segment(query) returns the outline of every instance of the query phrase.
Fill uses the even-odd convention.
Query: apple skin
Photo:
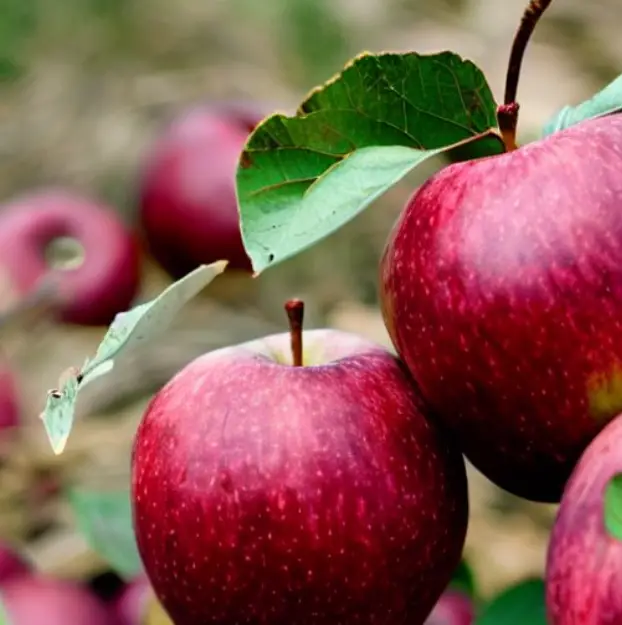
[[[202,263],[207,264],[223,259],[229,260],[228,269],[251,271],[252,267],[242,242],[235,186],[235,174],[240,156],[252,128],[251,123],[260,121],[259,113],[254,120],[251,108],[216,106],[205,105],[189,109],[173,120],[151,148],[145,159],[139,182],[139,202],[142,226],[150,251],[162,267],[175,279],[179,279]]]
[[[139,550],[156,595],[175,623],[194,625],[268,622],[274,625],[423,624],[460,561],[469,516],[464,459],[452,442],[425,416],[426,412],[403,365],[386,350],[355,335],[331,330],[312,330],[304,333],[306,367],[292,367],[288,333],[204,354],[178,373],[152,400],[137,431],[132,457],[132,495],[134,522]]]
[[[86,589],[72,582],[58,580],[36,576],[21,576],[9,580],[0,587],[0,599],[12,625],[117,625],[112,614],[104,603]]]
[[[113,612],[116,618],[116,625],[143,625],[144,620],[148,605],[148,601],[152,591],[147,576],[140,576],[130,582],[123,588],[121,592],[111,603]]]
[[[559,502],[564,484],[581,453],[602,427],[622,409],[622,137],[622,116],[617,115],[585,122],[503,155],[450,165],[431,177],[411,198],[390,235],[380,264],[380,297],[387,331],[424,395],[448,430],[461,442],[466,457],[495,484],[519,496],[541,502]]]
[[[443,593],[425,622],[425,625],[470,625],[474,622],[475,614],[473,603],[471,598],[463,592],[450,588]]]
[[[60,188],[40,189],[15,199],[0,208],[0,265],[13,282],[13,288],[22,296],[28,295],[46,279],[52,279],[58,290],[58,316],[64,322],[83,325],[108,325],[117,314],[130,308],[140,283],[140,255],[138,239],[121,221],[110,208],[100,202]],[[50,269],[44,257],[45,246],[55,239],[65,236],[75,238],[84,246],[85,258],[81,266],[71,269]]]
[[[11,371],[4,365],[0,362],[0,433],[8,429],[12,429],[19,425],[20,419],[16,386]]]
[[[618,416],[604,428],[588,447],[575,468],[566,486],[551,534],[548,549],[546,571],[546,595],[547,611],[551,625],[616,625],[622,621],[622,542],[609,535],[604,524],[604,493],[609,480],[622,470],[622,418]]]
[[[24,575],[28,575],[32,572],[32,567],[28,561],[24,558],[10,545],[4,542],[0,542],[0,586],[9,580]]]

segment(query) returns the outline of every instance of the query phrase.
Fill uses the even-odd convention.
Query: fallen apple
[[[559,502],[563,486],[583,450],[606,423],[622,409],[622,176],[622,115],[613,115],[584,122],[517,149],[511,128],[503,127],[507,153],[449,165],[427,181],[411,198],[389,238],[381,263],[381,300],[386,326],[398,351],[428,401],[446,427],[457,437],[470,461],[497,485],[524,498],[546,502]],[[510,64],[508,104],[500,107],[499,120],[513,119],[514,133],[518,106],[513,103],[512,83],[516,67]],[[520,29],[516,42],[524,44],[526,35]]]
[[[24,575],[29,575],[32,570],[31,564],[11,545],[5,542],[0,542],[0,586],[9,580]]]
[[[19,411],[17,393],[15,382],[11,371],[5,366],[0,363],[0,432],[15,427],[19,424]]]
[[[139,249],[136,237],[125,226],[112,210],[101,203],[61,189],[42,190],[17,198],[0,208],[0,266],[11,280],[13,289],[25,296],[44,283],[52,285],[55,305],[62,320],[69,323],[89,325],[104,325],[110,323],[116,314],[129,308],[139,286],[140,274]]]
[[[175,376],[152,400],[137,430],[132,459],[132,508],[138,548],[158,599],[176,624],[203,625],[208,622],[295,625],[371,623],[422,625],[459,564],[468,518],[465,466],[461,454],[429,418],[403,365],[390,352],[356,335],[332,330],[312,330],[302,333],[302,302],[296,300],[286,303],[291,331],[202,355]]]
[[[607,486],[613,478],[622,472],[622,417],[616,417],[594,440],[585,451],[567,483],[551,534],[548,550],[546,572],[546,595],[547,611],[551,625],[598,625],[622,623],[622,596],[619,590],[622,584],[622,539],[610,534],[606,526],[605,513],[605,500]]]
[[[202,263],[207,264],[226,258],[231,269],[250,271],[251,265],[242,243],[235,187],[235,173],[240,156],[254,122],[260,122],[260,116],[254,117],[251,108],[215,106],[198,106],[187,111],[174,120],[156,141],[146,156],[139,183],[139,202],[143,230],[149,247],[154,257],[170,275],[178,279]]]
[[[118,625],[104,603],[86,589],[75,583],[36,576],[20,576],[7,581],[0,586],[0,602],[6,613],[11,625]]]
[[[143,574],[127,584],[113,600],[111,604],[113,612],[116,618],[116,625],[144,625],[145,617],[147,611],[149,598],[152,592],[148,579]]]
[[[425,625],[472,625],[475,617],[474,605],[471,598],[465,593],[461,591],[450,588],[443,593],[425,622]]]

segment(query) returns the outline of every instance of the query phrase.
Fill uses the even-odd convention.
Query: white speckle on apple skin
[[[403,366],[388,351],[353,335],[332,331],[305,331],[303,340],[318,356],[325,347],[322,366],[296,367],[276,363],[264,354],[289,343],[288,334],[205,355],[189,365],[155,396],[138,430],[132,462],[132,487],[135,524],[140,552],[157,595],[174,620],[185,625],[264,623],[273,625],[422,624],[445,587],[460,559],[466,531],[468,508],[464,465],[460,452],[431,424]]]

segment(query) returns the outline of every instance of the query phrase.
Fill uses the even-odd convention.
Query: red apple
[[[36,576],[21,576],[8,581],[0,586],[0,601],[8,616],[10,625],[117,625],[111,613],[103,603],[93,594],[75,583]]]
[[[463,592],[450,588],[443,593],[425,622],[425,625],[470,625],[474,622],[475,614],[473,603],[471,598]]]
[[[177,374],[152,400],[137,431],[132,460],[132,497],[135,529],[140,553],[156,595],[175,623],[186,625],[261,623],[276,625],[357,624],[422,625],[459,564],[467,524],[468,508],[465,470],[461,454],[430,420],[403,365],[386,350],[355,335],[331,330],[314,330],[304,333],[304,351],[300,327],[292,320],[292,335],[276,335],[202,355]]]
[[[139,576],[126,585],[121,592],[112,602],[112,608],[116,618],[116,625],[143,625],[148,606],[148,601],[152,592],[150,584],[146,576]]]
[[[411,198],[390,237],[381,264],[381,299],[386,325],[397,349],[426,398],[448,430],[456,436],[471,462],[500,487],[530,500],[558,502],[565,482],[584,448],[613,416],[622,410],[622,122],[622,116],[616,115],[584,122],[502,155],[454,164],[434,175]]]
[[[242,243],[235,187],[235,174],[239,158],[253,125],[260,120],[260,115],[254,116],[251,108],[220,106],[199,106],[185,112],[173,121],[158,139],[146,157],[139,185],[139,202],[144,233],[151,251],[158,262],[175,278],[179,278],[203,263],[207,264],[222,259],[229,259],[229,268],[251,271],[251,265]]]
[[[0,432],[9,428],[13,428],[19,424],[19,410],[18,405],[17,392],[13,376],[10,370],[0,363]]]
[[[4,542],[0,542],[0,586],[10,579],[31,573],[32,569],[31,564],[24,558],[10,545]]]
[[[591,443],[582,456],[566,486],[551,535],[548,551],[546,575],[546,602],[551,625],[614,625],[622,622],[622,542],[607,532],[604,519],[604,502],[605,490],[611,478],[622,472],[622,417],[616,417]]]
[[[140,277],[139,249],[136,237],[124,225],[111,209],[101,203],[61,189],[45,189],[13,200],[0,209],[0,265],[12,281],[14,289],[23,296],[30,293],[45,280],[51,280],[54,286],[61,319],[70,323],[90,325],[102,325],[110,323],[116,314],[129,308],[138,289]],[[71,245],[74,266],[56,267],[46,259],[46,250],[66,243]]]

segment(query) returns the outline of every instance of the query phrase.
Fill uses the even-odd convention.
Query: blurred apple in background
[[[12,373],[6,364],[0,362],[0,432],[18,425],[19,421],[19,411],[16,385]]]
[[[31,564],[11,545],[5,542],[0,541],[0,586],[7,581],[22,575],[30,574],[32,570]]]
[[[63,322],[88,325],[105,325],[111,322],[115,315],[130,308],[140,284],[140,256],[137,238],[123,223],[113,210],[102,203],[65,190],[52,188],[40,190],[17,198],[0,208],[0,266],[10,283],[11,290],[24,297],[44,284],[52,286],[53,304]]]
[[[251,265],[244,249],[241,236],[235,188],[235,174],[239,157],[253,126],[264,117],[261,112],[254,113],[252,107],[237,103],[228,107],[224,104],[199,106],[184,112],[169,125],[155,142],[145,159],[139,183],[139,203],[143,230],[150,250],[154,257],[173,278],[179,278],[203,263],[207,264],[222,259],[229,259],[229,269],[251,271]]]
[[[425,622],[425,625],[471,625],[475,617],[475,612],[472,599],[464,592],[460,590],[449,588],[443,593]]]
[[[149,598],[154,596],[150,584],[146,576],[140,576],[127,584],[116,597],[112,600],[111,605],[114,614],[116,618],[117,625],[142,625],[144,624],[147,611]]]
[[[97,597],[87,589],[74,582],[57,580],[36,575],[23,575],[8,580],[0,586],[0,600],[9,620],[10,625],[118,625],[111,610]]]

